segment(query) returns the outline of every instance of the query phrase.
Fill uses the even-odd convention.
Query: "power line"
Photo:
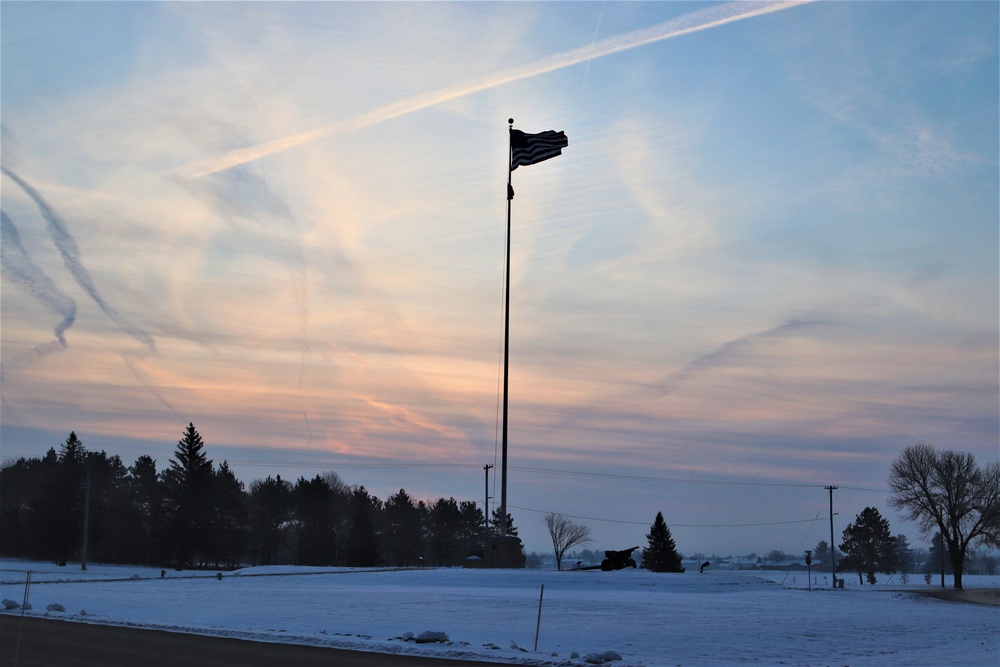
[[[714,480],[602,473],[519,466],[507,466],[512,470],[540,474],[639,481],[719,485],[827,489],[823,484],[783,482],[757,482],[726,480]],[[363,463],[340,464],[329,463],[324,467],[337,468],[407,469],[412,468],[481,468],[481,463]],[[275,466],[282,467],[322,466],[325,464],[314,462],[258,461],[229,460],[231,464],[253,467]],[[840,486],[841,489],[882,493],[889,493],[889,489],[879,489],[862,487]]]
[[[574,471],[567,471],[541,468],[508,466],[512,469],[528,472],[569,476],[593,477],[625,480],[700,484],[734,485],[745,486],[768,486],[824,489],[822,484],[764,482],[748,482],[725,480],[707,480],[649,476],[615,474],[611,473],[601,473]]]
[[[307,461],[300,462],[282,461],[236,460],[226,459],[230,464],[248,467],[264,467],[268,466],[279,467],[321,467],[334,469],[347,468],[397,469],[420,468],[481,468],[481,464],[471,463],[352,463],[348,464]]]
[[[816,518],[809,519],[773,522],[730,524],[679,524],[671,523],[671,526],[689,528],[723,528],[746,527],[754,527],[784,525],[804,523],[812,523],[819,520],[818,514]],[[650,522],[642,522],[599,518],[567,514],[561,514],[565,517],[584,520],[621,524],[649,526]],[[548,511],[541,510],[510,505],[512,508],[535,513],[548,514]]]

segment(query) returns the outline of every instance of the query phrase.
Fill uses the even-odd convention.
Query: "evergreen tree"
[[[243,483],[238,480],[228,465],[228,461],[223,461],[216,472],[213,481],[213,495],[217,508],[217,517],[213,548],[215,564],[221,563],[231,567],[239,566],[248,542],[248,502]]]
[[[825,540],[821,540],[813,549],[813,557],[817,567],[829,567],[831,557],[829,544]]]
[[[501,519],[501,508],[496,506],[491,515],[490,532],[494,535],[499,534]],[[514,536],[518,536],[517,528],[514,524],[512,515],[508,512],[506,525],[507,535]]]
[[[889,524],[874,507],[868,507],[859,514],[853,524],[849,524],[843,533],[844,542],[839,546],[844,555],[840,563],[840,570],[856,570],[862,583],[862,575],[866,574],[870,584],[876,583],[875,575],[876,571],[891,573],[895,571],[896,563],[895,543],[890,531]]]
[[[213,476],[212,463],[206,456],[202,439],[193,424],[189,424],[175,451],[174,456],[162,477],[164,492],[164,509],[170,550],[178,568],[197,562],[198,557],[204,558],[211,550],[212,532],[215,522],[215,510],[211,491]]]
[[[670,572],[683,573],[685,569],[681,563],[681,555],[677,552],[676,545],[670,531],[663,518],[662,512],[658,512],[650,530],[646,535],[648,542],[648,547],[642,550],[643,567],[655,572]]]
[[[470,547],[472,543],[481,543],[485,528],[485,515],[477,502],[473,501],[462,501],[459,506],[459,510],[462,518],[460,534],[459,539],[466,547]]]
[[[0,542],[0,555],[13,558],[24,557],[32,557],[31,547],[33,530],[29,517],[29,511],[40,486],[38,482],[40,460],[21,458],[14,461],[5,461],[0,468],[0,534],[3,538]]]
[[[141,563],[158,564],[163,562],[164,550],[163,502],[161,485],[156,469],[156,461],[147,455],[140,455],[129,470],[129,479],[130,495],[136,510],[140,527],[136,539],[136,549]]]
[[[333,565],[337,563],[336,506],[338,502],[337,495],[323,476],[319,475],[308,481],[302,478],[297,481],[292,493],[296,525],[298,563],[304,565]]]
[[[937,574],[953,575],[952,561],[949,546],[942,538],[941,532],[937,532],[932,536],[931,545],[928,551],[925,568],[925,572]]]
[[[895,556],[896,569],[901,573],[907,574],[913,571],[913,561],[912,550],[905,534],[898,534],[893,539],[893,548]]]
[[[55,466],[50,467],[45,492],[40,504],[43,523],[41,528],[45,534],[43,541],[47,545],[48,557],[54,558],[60,566],[65,566],[69,558],[78,555],[82,541],[83,519],[83,486],[85,470],[86,449],[75,433],[71,432],[65,443],[61,445]]]
[[[291,489],[289,484],[278,475],[274,478],[269,476],[264,480],[257,480],[251,484],[249,508],[250,522],[250,547],[253,565],[268,565],[279,564],[282,551],[287,549],[287,523],[291,515]]]
[[[441,498],[431,506],[428,515],[430,535],[430,546],[432,557],[437,565],[446,567],[460,564],[463,557],[460,538],[463,522],[459,504],[453,496],[447,499]]]
[[[380,564],[380,548],[378,536],[375,527],[375,514],[380,508],[380,503],[377,498],[373,498],[364,487],[360,485],[351,496],[352,516],[352,522],[347,537],[347,543],[345,553],[345,564],[349,567],[372,567]]]
[[[398,493],[392,496],[386,501],[384,509],[386,530],[385,535],[385,548],[388,564],[393,565],[413,565],[418,563],[418,559],[422,554],[422,537],[420,509],[415,505],[409,495],[401,488]]]
[[[88,559],[96,562],[113,563],[140,563],[140,543],[141,520],[131,492],[128,470],[119,457],[102,451],[88,453],[86,464],[91,478],[90,487],[90,503]]]
[[[54,448],[50,448],[35,468],[31,480],[34,489],[28,499],[26,523],[30,530],[29,543],[29,552],[33,558],[49,560],[58,560],[58,521],[62,513],[61,506],[62,486],[59,481],[60,465],[59,457]]]

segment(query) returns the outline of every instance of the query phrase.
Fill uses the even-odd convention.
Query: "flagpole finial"
[[[508,121],[508,122],[512,127],[514,120],[513,118],[509,118]]]

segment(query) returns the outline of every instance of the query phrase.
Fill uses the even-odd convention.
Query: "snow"
[[[930,586],[915,575],[906,586],[881,574],[878,586],[862,585],[848,577],[843,591],[823,587],[824,575],[814,575],[813,591],[808,591],[805,573],[726,571],[659,574],[642,570],[561,572],[547,570],[377,569],[258,567],[229,573],[164,571],[130,566],[66,566],[0,560],[0,599],[23,602],[27,570],[31,570],[30,615],[265,641],[531,665],[699,666],[730,665],[990,665],[1000,665],[1000,607],[941,601],[915,593],[940,589],[939,577]],[[966,576],[966,588],[1000,588],[1000,577]],[[538,645],[534,649],[540,598],[542,606]],[[0,613],[21,614],[18,607]]]

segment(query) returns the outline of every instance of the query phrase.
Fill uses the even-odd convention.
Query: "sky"
[[[512,173],[508,505],[528,551],[548,549],[544,513],[559,512],[591,528],[593,550],[638,545],[661,510],[682,553],[798,552],[830,538],[828,486],[834,485],[835,537],[867,506],[875,506],[915,544],[920,534],[888,508],[887,476],[892,459],[915,442],[973,453],[982,464],[1000,457],[1000,141],[998,137],[998,5],[994,2],[826,2],[804,3],[564,2],[4,3],[0,12],[2,151],[2,458],[42,455],[74,431],[89,449],[120,455],[126,464],[147,453],[164,469],[188,423],[194,423],[215,463],[226,460],[245,483],[277,474],[292,481],[331,470],[383,498],[402,488],[418,499],[500,500],[500,389],[509,130],[566,132],[563,155]]]

